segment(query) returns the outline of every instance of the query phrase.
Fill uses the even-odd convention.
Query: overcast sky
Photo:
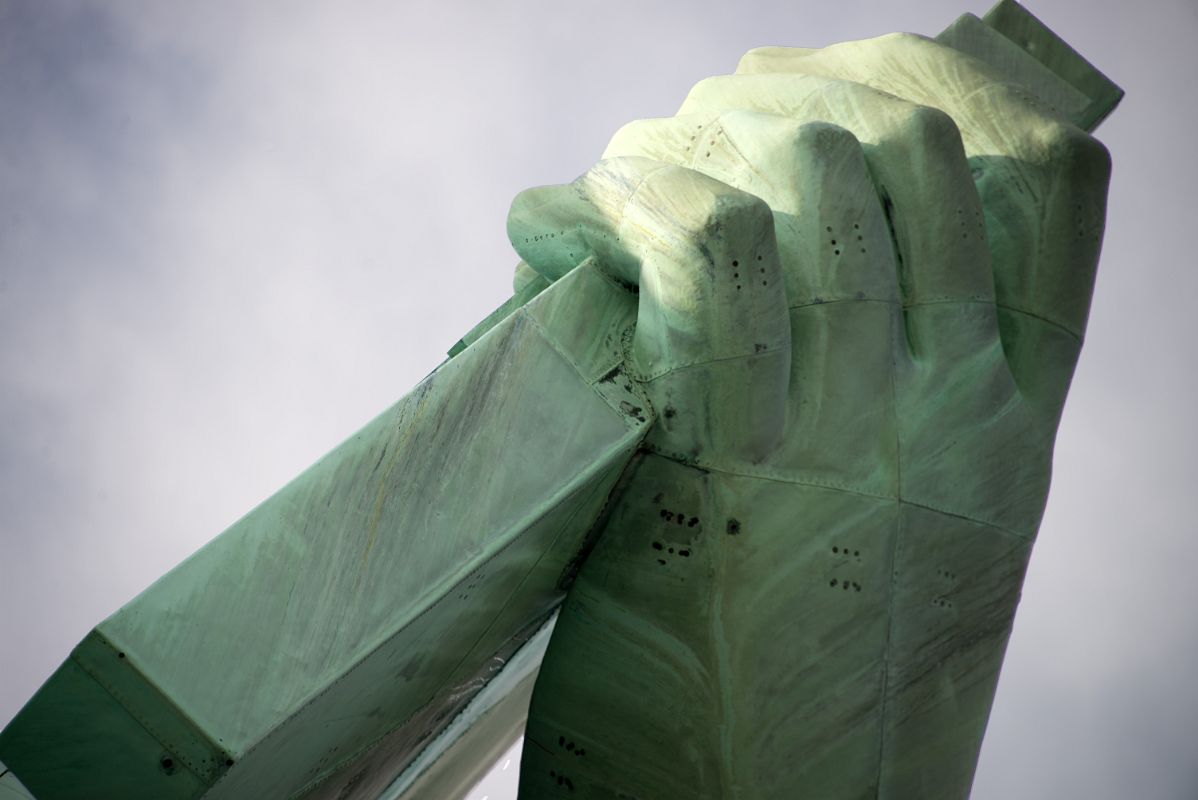
[[[525,186],[569,181],[597,159],[611,133],[629,119],[672,115],[694,81],[731,70],[745,49],[766,44],[816,46],[904,29],[934,35],[961,12],[985,13],[986,2],[806,2],[395,2],[391,3],[53,2],[0,0],[0,725],[4,725],[90,628],[408,390],[466,330],[507,297],[514,261],[503,227],[510,199]],[[1088,338],[1058,440],[1053,491],[1029,575],[979,767],[974,798],[1192,799],[1198,794],[1198,531],[1193,504],[1198,448],[1194,419],[1198,276],[1193,250],[1198,174],[1192,143],[1198,117],[1198,14],[1194,0],[1040,0],[1029,7],[1128,91],[1124,104],[1099,132],[1115,159],[1106,240]],[[514,765],[474,800],[514,798]]]

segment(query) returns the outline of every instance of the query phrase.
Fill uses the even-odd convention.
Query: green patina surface
[[[619,373],[621,332],[632,323],[635,307],[626,291],[584,266],[508,317],[364,429],[96,628],[0,737],[2,757],[40,797],[207,797],[336,796],[348,785],[360,796],[376,796],[445,727],[561,602],[566,577],[611,490],[647,429],[643,399]],[[585,320],[587,336],[562,325]]]
[[[515,199],[507,229],[520,258],[513,298],[462,338],[447,361],[408,396],[102,624],[84,640],[0,737],[0,757],[37,797],[442,797],[459,795],[520,728],[537,659],[545,652],[529,714],[520,790],[523,798],[967,797],[1029,554],[1048,492],[1053,437],[1083,336],[1102,235],[1110,158],[1089,132],[1114,108],[1122,92],[1015,3],[1004,0],[982,20],[966,14],[935,40],[904,34],[810,50],[766,48],[747,53],[735,74],[699,82],[673,118],[633,122],[616,134],[599,164],[570,185],[529,190]],[[552,639],[533,635],[560,606]]]
[[[735,311],[748,306],[755,321],[785,312],[790,349],[784,414],[762,403],[772,375],[757,355],[672,363],[669,374],[631,355],[660,414],[563,609],[534,693],[522,766],[521,797],[827,797],[952,798],[967,797],[1029,554],[1047,496],[1054,434],[1084,331],[1102,234],[1110,159],[1088,132],[1118,101],[1120,92],[1013,3],[1003,3],[984,21],[966,15],[937,40],[901,34],[814,50],[766,48],[747,53],[735,74],[701,81],[673,118],[633,122],[615,135],[600,165],[570,187],[537,191],[535,208],[517,200],[509,227],[528,232],[564,227],[569,201],[601,206],[611,192],[592,188],[635,158],[682,169],[652,172],[636,191],[677,198],[709,178],[722,184],[689,237],[676,235],[678,213],[634,225],[624,214],[619,240],[630,253],[646,242],[674,242],[725,316],[700,320],[711,340],[726,342],[746,332]],[[697,304],[685,282],[655,280],[649,258],[640,261],[642,319],[650,306],[671,333],[695,324]],[[526,263],[552,278],[572,240],[512,237]],[[774,236],[744,242],[727,235],[753,226],[730,218],[747,194],[769,205]],[[731,447],[721,439],[729,420],[768,426],[767,451]],[[709,411],[739,366],[747,393]],[[763,337],[760,354],[786,345]]]
[[[33,797],[18,779],[15,774],[7,769],[3,762],[0,762],[0,800],[32,800]]]

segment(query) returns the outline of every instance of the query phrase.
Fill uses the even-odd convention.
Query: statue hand
[[[967,795],[1027,559],[1047,495],[1053,436],[1083,334],[1102,228],[1109,159],[1101,145],[975,61],[930,40],[903,35],[809,51],[754,51],[736,74],[698,83],[675,118],[634,122],[616,134],[602,162],[572,185],[525,192],[514,204],[508,231],[526,263],[551,280],[582,262],[639,291],[637,326],[628,338],[624,368],[648,398],[657,419],[564,606],[534,694],[520,788],[534,798],[565,788],[580,797],[962,797]]]

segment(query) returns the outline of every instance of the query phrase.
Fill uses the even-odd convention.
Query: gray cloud
[[[631,118],[672,114],[693,81],[731,69],[744,49],[763,44],[812,45],[900,30],[934,33],[962,11],[984,12],[985,4],[847,2],[832,4],[718,3],[363,3],[350,12],[319,4],[0,3],[0,341],[0,723],[5,723],[91,626],[274,490],[415,383],[460,335],[506,296],[513,256],[503,234],[507,204],[522,187],[568,180],[590,166],[613,131]],[[1189,496],[1195,470],[1193,302],[1198,286],[1189,246],[1198,166],[1189,148],[1198,17],[1186,0],[1156,3],[1151,12],[1123,3],[1032,3],[1034,11],[1129,90],[1125,104],[1101,131],[1115,158],[1108,235],[1088,340],[1058,443],[1055,483],[982,756],[974,797],[1186,798],[1194,795],[1198,697],[1190,682],[1198,664],[1197,585],[1186,574],[1198,553]]]

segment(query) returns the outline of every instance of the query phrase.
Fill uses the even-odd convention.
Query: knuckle
[[[860,142],[852,132],[841,126],[830,122],[816,121],[801,124],[795,132],[794,143],[801,149],[819,154],[824,153],[838,153],[846,149],[860,149]]]
[[[1097,177],[1109,175],[1111,167],[1110,153],[1104,144],[1080,128],[1068,123],[1057,123],[1052,125],[1046,135],[1045,148],[1047,158],[1050,163],[1080,170],[1084,173]]]
[[[621,126],[611,138],[603,154],[604,159],[639,154],[639,148],[636,146],[641,127],[641,120],[634,120]]]
[[[706,97],[713,94],[718,94],[726,82],[724,76],[712,76],[699,81],[692,86],[683,105],[685,106],[692,101]]]
[[[757,47],[751,49],[744,53],[738,63],[737,71],[752,71],[752,68],[757,66],[767,59],[770,53],[768,48]]]
[[[764,224],[772,224],[772,212],[768,205],[757,196],[723,185],[722,188],[712,193],[697,218],[692,221],[692,229],[696,234],[705,235],[715,229],[758,229]]]
[[[907,46],[922,45],[928,41],[927,37],[921,36],[917,34],[906,32],[891,32],[875,38],[874,41],[883,46]]]
[[[768,205],[760,198],[690,169],[677,167],[657,172],[651,180],[656,184],[657,193],[664,195],[674,194],[673,190],[678,190],[676,196],[686,196],[687,202],[677,209],[679,213],[676,222],[680,228],[695,237],[702,237],[713,229],[758,224],[763,221],[772,221],[772,213]]]
[[[947,146],[959,149],[963,147],[960,132],[956,123],[950,115],[940,109],[928,105],[911,104],[905,111],[899,124],[899,128],[906,136],[910,137],[921,147],[928,150],[941,148]]]
[[[766,201],[756,195],[739,190],[733,189],[729,195],[731,199],[727,201],[734,210],[737,216],[745,219],[757,221],[769,221],[772,225],[773,215],[772,210]]]

